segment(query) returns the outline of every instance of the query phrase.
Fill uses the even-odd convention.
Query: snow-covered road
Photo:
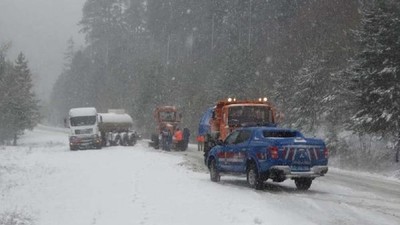
[[[206,169],[202,164],[202,156],[192,145],[187,152],[161,152],[147,147],[147,142],[143,141],[132,147],[114,147],[92,150],[71,152],[68,148],[67,136],[62,129],[39,127],[32,132],[28,132],[21,141],[21,147],[0,147],[0,224],[81,225],[168,224],[174,225],[187,224],[227,224],[231,225],[272,224],[400,224],[400,181],[383,178],[378,176],[331,169],[326,177],[319,178],[314,181],[309,191],[297,191],[293,182],[289,180],[282,183],[267,182],[266,189],[261,192],[248,188],[244,178],[223,177],[220,183],[211,183]]]

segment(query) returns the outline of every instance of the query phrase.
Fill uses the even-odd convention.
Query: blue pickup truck
[[[205,162],[210,171],[210,180],[216,182],[220,181],[220,176],[225,174],[236,175],[246,175],[249,186],[256,189],[262,189],[266,180],[270,179],[275,182],[281,182],[289,178],[294,180],[297,189],[302,190],[308,190],[310,187],[314,178],[325,175],[328,170],[328,157],[329,153],[324,143],[321,139],[311,138],[305,138],[300,132],[295,130],[272,127],[245,127],[233,131],[225,140],[212,148],[206,158]]]

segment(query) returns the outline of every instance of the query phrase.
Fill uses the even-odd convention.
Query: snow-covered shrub
[[[388,143],[392,143],[380,137],[368,135],[359,135],[348,132],[341,132],[336,143],[327,142],[329,148],[335,149],[335,154],[331,154],[331,165],[346,169],[356,169],[368,171],[381,171],[387,170],[394,165],[394,159],[395,153],[393,145],[387,144]]]

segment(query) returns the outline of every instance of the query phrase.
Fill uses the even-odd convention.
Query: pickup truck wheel
[[[210,177],[211,181],[215,182],[219,182],[220,181],[220,177],[219,172],[217,168],[215,159],[212,159],[211,163],[210,164]]]
[[[263,181],[264,180],[260,179],[256,166],[254,163],[252,163],[247,170],[247,181],[249,185],[251,188],[255,188],[257,190],[262,190],[264,186]]]
[[[295,184],[298,190],[308,190],[310,187],[312,183],[312,179],[310,178],[298,178],[296,179],[295,180]]]

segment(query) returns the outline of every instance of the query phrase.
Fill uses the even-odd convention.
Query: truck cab
[[[70,150],[74,150],[83,149],[93,148],[100,149],[101,147],[101,140],[99,131],[98,126],[98,115],[96,109],[93,107],[87,107],[85,108],[74,108],[70,109],[67,121],[66,120],[67,124],[70,129],[69,134],[69,142]]]
[[[177,139],[171,140],[178,128],[182,130],[181,125],[182,115],[175,106],[158,106],[154,111],[154,120],[156,124],[155,132],[151,134],[151,141],[149,142],[149,146],[153,147],[158,150],[161,146],[163,150],[170,150],[171,148],[177,150],[185,151],[188,147],[190,132],[188,128],[183,128],[183,139],[181,140]]]
[[[204,155],[206,159],[209,150],[219,141],[225,140],[226,137],[232,132],[238,128],[252,126],[261,126],[276,127],[279,115],[276,111],[275,107],[268,100],[266,97],[252,100],[238,100],[234,98],[230,98],[217,102],[215,106],[208,109],[201,118],[199,126],[199,136],[203,136],[204,141],[203,146]]]

